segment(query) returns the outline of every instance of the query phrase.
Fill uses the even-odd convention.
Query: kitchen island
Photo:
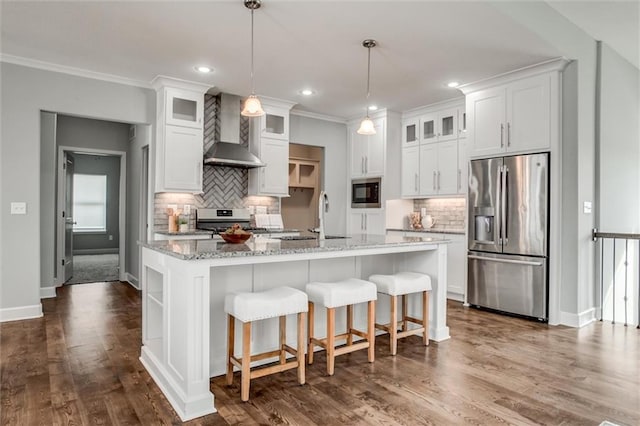
[[[285,285],[303,290],[307,283],[313,281],[331,281],[354,277],[365,279],[372,274],[412,271],[427,273],[432,277],[433,290],[430,299],[430,339],[437,341],[449,339],[449,330],[446,324],[447,239],[393,236],[355,235],[344,239],[283,241],[265,238],[253,238],[244,244],[230,244],[209,240],[191,240],[159,241],[142,244],[143,338],[140,359],[181,418],[186,420],[215,412],[214,397],[210,390],[209,379],[226,371],[226,315],[223,308],[225,295],[232,291],[259,291]],[[277,318],[255,323],[252,335],[252,351],[260,352],[276,348],[278,340]],[[386,323],[389,319],[389,301],[382,296],[377,302],[376,323]],[[355,328],[365,328],[366,307],[356,306],[354,313]],[[325,333],[324,311],[316,312],[315,328],[320,336]],[[421,308],[418,296],[409,298],[409,313],[415,317]],[[338,334],[345,329],[345,312],[338,312],[336,320]],[[295,321],[288,321],[289,344],[295,347]],[[241,341],[239,334],[235,341]]]

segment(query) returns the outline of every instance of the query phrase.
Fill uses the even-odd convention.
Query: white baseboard
[[[51,287],[41,287],[40,290],[40,298],[42,299],[49,298],[53,298],[57,297],[56,290],[57,287],[53,286],[49,286]]]
[[[464,302],[464,295],[459,293],[453,292],[447,292],[447,299],[455,300],[456,301],[460,302]]]
[[[140,290],[139,280],[134,276],[131,274],[127,272],[126,275],[126,282],[127,282],[133,287],[138,290]]]
[[[22,320],[28,319],[39,318],[43,316],[42,307],[41,303],[36,305],[24,306],[12,308],[8,308],[0,309],[0,322],[4,322]]]
[[[577,328],[580,328],[589,324],[596,321],[596,308],[590,308],[578,314],[571,313],[560,311],[560,317],[559,324]]]

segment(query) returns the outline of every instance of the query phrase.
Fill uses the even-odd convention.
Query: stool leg
[[[304,340],[304,325],[305,313],[303,312],[297,314],[297,352],[296,356],[298,365],[298,380],[301,385],[305,383],[305,364],[304,351],[305,347]]]
[[[422,301],[423,305],[422,316],[424,330],[423,333],[423,344],[428,347],[429,343],[429,292],[424,291],[422,295]]]
[[[308,348],[307,355],[309,364],[313,364],[314,352],[314,345],[311,340],[314,336],[314,302],[308,302],[308,316],[307,327],[308,331],[307,334],[308,344]]]
[[[327,346],[326,350],[327,354],[327,373],[330,377],[334,374],[335,356],[335,308],[327,308]]]
[[[347,319],[347,334],[348,332],[347,341],[347,346],[351,346],[353,342],[353,336],[351,332],[353,328],[353,305],[347,305],[346,309]]]
[[[402,331],[406,331],[408,326],[406,318],[407,316],[407,295],[405,294],[406,295],[402,295]]]
[[[368,354],[368,362],[374,362],[375,356],[375,301],[368,301],[367,324],[367,339],[369,343]]]
[[[391,355],[395,356],[397,353],[397,306],[398,296],[390,296],[390,347]]]
[[[279,316],[279,322],[280,348],[279,346],[280,351],[279,360],[281,365],[286,363],[286,354],[285,349],[286,341],[286,316]]]
[[[228,315],[227,322],[228,320],[228,327],[227,334],[228,332],[227,351],[227,364],[226,381],[227,385],[231,385],[233,382],[233,370],[234,366],[231,362],[231,358],[234,354],[235,336],[235,319],[232,315]]]
[[[251,331],[251,322],[243,323],[243,338],[241,370],[241,400],[246,402],[249,398],[250,378],[250,367],[251,357],[250,353]]]

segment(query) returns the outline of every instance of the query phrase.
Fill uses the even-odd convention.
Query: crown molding
[[[291,115],[321,120],[339,123],[342,124],[346,124],[347,120],[343,118],[311,112],[293,109],[290,112]]]
[[[184,90],[188,90],[198,92],[205,93],[209,90],[215,86],[209,84],[189,81],[177,78],[167,76],[163,75],[158,75],[151,81],[150,85],[157,90],[167,87],[175,88]]]
[[[33,68],[72,75],[87,78],[115,83],[131,86],[152,89],[150,82],[141,81],[124,77],[77,68],[39,60],[0,53],[0,62],[8,63]]]
[[[456,87],[466,95],[484,89],[511,82],[511,81],[549,72],[561,72],[571,61],[564,57],[558,57],[550,60],[524,67],[474,82],[469,83]]]
[[[413,117],[434,111],[439,110],[450,108],[459,107],[465,107],[465,96],[463,95],[455,98],[449,99],[426,105],[414,108],[403,112],[402,115],[403,119]]]

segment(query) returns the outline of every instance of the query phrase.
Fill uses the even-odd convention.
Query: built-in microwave
[[[381,208],[381,178],[368,178],[366,179],[352,179],[351,196],[351,208]]]

